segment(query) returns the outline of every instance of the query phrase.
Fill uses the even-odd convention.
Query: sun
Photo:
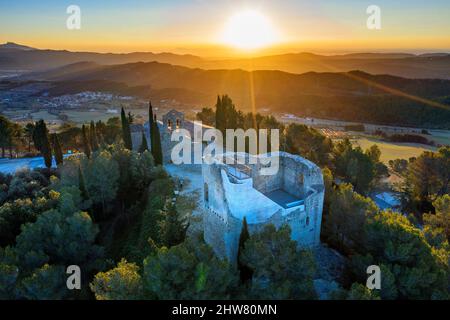
[[[229,18],[225,26],[222,36],[222,41],[226,44],[240,49],[251,50],[266,47],[278,41],[278,37],[277,32],[271,22],[266,16],[259,12],[254,10],[246,10],[235,14]]]

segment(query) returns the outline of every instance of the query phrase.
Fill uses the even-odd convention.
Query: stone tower
[[[262,165],[260,159],[269,155],[250,156],[246,154],[247,158],[252,157],[257,158],[256,164],[227,164],[222,155],[215,158],[212,164],[202,164],[204,206],[205,210],[204,219],[204,234],[205,240],[220,258],[226,258],[232,263],[236,262],[239,238],[241,230],[243,217],[246,217],[250,233],[260,230],[265,224],[273,223],[277,228],[284,224],[288,224],[291,229],[291,236],[301,247],[312,247],[319,244],[324,194],[323,176],[318,166],[302,157],[283,152],[271,153],[279,159],[279,169],[275,175],[261,175]]]

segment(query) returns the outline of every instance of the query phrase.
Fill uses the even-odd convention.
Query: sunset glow
[[[374,52],[387,51],[420,53],[449,51],[450,45],[448,14],[450,10],[450,2],[442,0],[432,6],[417,0],[408,1],[404,0],[395,1],[381,0],[377,2],[381,9],[382,27],[378,30],[369,30],[365,24],[369,16],[366,12],[367,2],[351,0],[334,1],[270,1],[248,0],[244,2],[236,0],[201,1],[197,0],[153,1],[132,0],[123,2],[101,0],[97,1],[80,0],[76,2],[81,11],[81,29],[67,30],[66,21],[70,15],[66,13],[67,3],[46,0],[40,1],[23,0],[19,3],[0,4],[2,15],[0,22],[0,43],[11,41],[42,49],[63,49],[75,51],[113,52],[122,53],[138,51],[169,52],[210,57],[220,57],[281,54],[288,52],[312,52],[324,54],[332,54],[350,52]]]
[[[247,10],[245,11],[239,12],[229,18],[226,24],[222,37],[224,43],[241,49],[255,49],[265,47],[276,43],[279,39],[277,32],[269,19],[260,12],[252,10]]]

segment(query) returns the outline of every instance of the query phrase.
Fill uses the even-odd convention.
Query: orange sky
[[[128,1],[104,0],[95,1],[77,0],[81,14],[81,30],[66,30],[66,3],[54,0],[31,1],[25,0],[20,3],[4,4],[0,1],[0,42],[11,41],[40,48],[61,49],[76,51],[119,52],[146,51],[171,51],[179,53],[189,53],[209,57],[224,57],[232,55],[256,55],[306,51],[324,53],[392,51],[423,52],[450,51],[450,0],[435,0],[431,3],[417,0],[377,1],[381,9],[382,30],[370,30],[366,28],[367,7],[371,2],[363,0],[318,1],[290,0],[273,1],[255,0],[188,0],[150,1],[132,0]],[[246,10],[257,11],[266,18],[277,31],[278,36],[272,44],[261,49],[247,51],[234,47],[228,47],[221,37],[231,16]]]

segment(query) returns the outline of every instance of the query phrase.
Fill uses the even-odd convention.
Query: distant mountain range
[[[0,52],[9,51],[14,51],[18,50],[25,51],[33,50],[37,50],[37,49],[27,46],[18,44],[13,42],[8,42],[4,44],[1,44],[0,47]]]
[[[213,105],[218,94],[229,94],[240,109],[251,110],[253,100],[258,109],[268,109],[272,112],[282,112],[305,116],[364,122],[444,128],[450,128],[450,80],[434,79],[410,79],[387,75],[373,75],[360,71],[293,74],[276,70],[263,70],[250,72],[243,70],[205,70],[155,62],[143,62],[113,65],[102,65],[90,62],[84,62],[57,68],[43,72],[35,72],[19,78],[23,80],[51,81],[54,85],[47,93],[51,95],[59,95],[84,91],[101,91],[132,95],[154,99],[172,99],[196,105]]]
[[[441,53],[418,55],[399,53],[380,54],[376,53],[365,53],[329,56],[324,56],[308,53],[288,54],[247,59],[236,59],[213,61],[190,55],[180,55],[169,53],[150,53],[106,54],[35,49],[12,43],[0,45],[0,70],[29,70],[11,81],[47,81],[51,87],[43,93],[53,96],[88,91],[103,91],[152,99],[157,103],[164,99],[175,99],[186,104],[198,106],[213,106],[218,94],[229,94],[239,109],[250,111],[254,102],[257,110],[267,109],[271,112],[291,113],[296,115],[361,122],[450,129],[450,55]]]
[[[212,60],[190,55],[181,55],[170,53],[139,52],[123,54],[83,52],[73,52],[62,50],[41,50],[9,42],[0,46],[0,70],[17,70],[40,71],[61,67],[65,65],[88,61],[104,65],[123,64],[135,62],[158,62],[181,66],[211,70],[216,69],[271,70],[276,70],[299,74],[309,72],[346,72],[354,70],[359,70],[373,74],[387,74],[410,78],[429,78],[450,79],[450,53],[433,53],[418,55],[399,53],[362,53],[328,56],[306,53],[294,53],[243,59]]]
[[[0,45],[0,69],[9,70],[17,70],[40,71],[75,63],[88,61],[107,65],[128,63],[141,61],[146,62],[155,61],[179,65],[190,65],[201,64],[203,60],[202,58],[190,55],[180,55],[169,53],[163,53],[139,52],[123,54],[107,53],[79,52],[74,52],[63,50],[39,50],[11,43]],[[24,48],[30,48],[25,51]]]
[[[329,56],[318,55],[309,53],[294,53],[288,54],[260,57],[251,59],[247,59],[220,61],[207,62],[204,67],[208,69],[217,68],[222,68],[226,69],[239,68],[247,70],[278,70],[292,73],[319,72],[346,72],[354,70],[359,70],[373,74],[387,74],[409,78],[431,78],[450,79],[450,54],[445,54],[435,53],[422,55],[400,54],[383,54],[373,53],[353,54]]]

